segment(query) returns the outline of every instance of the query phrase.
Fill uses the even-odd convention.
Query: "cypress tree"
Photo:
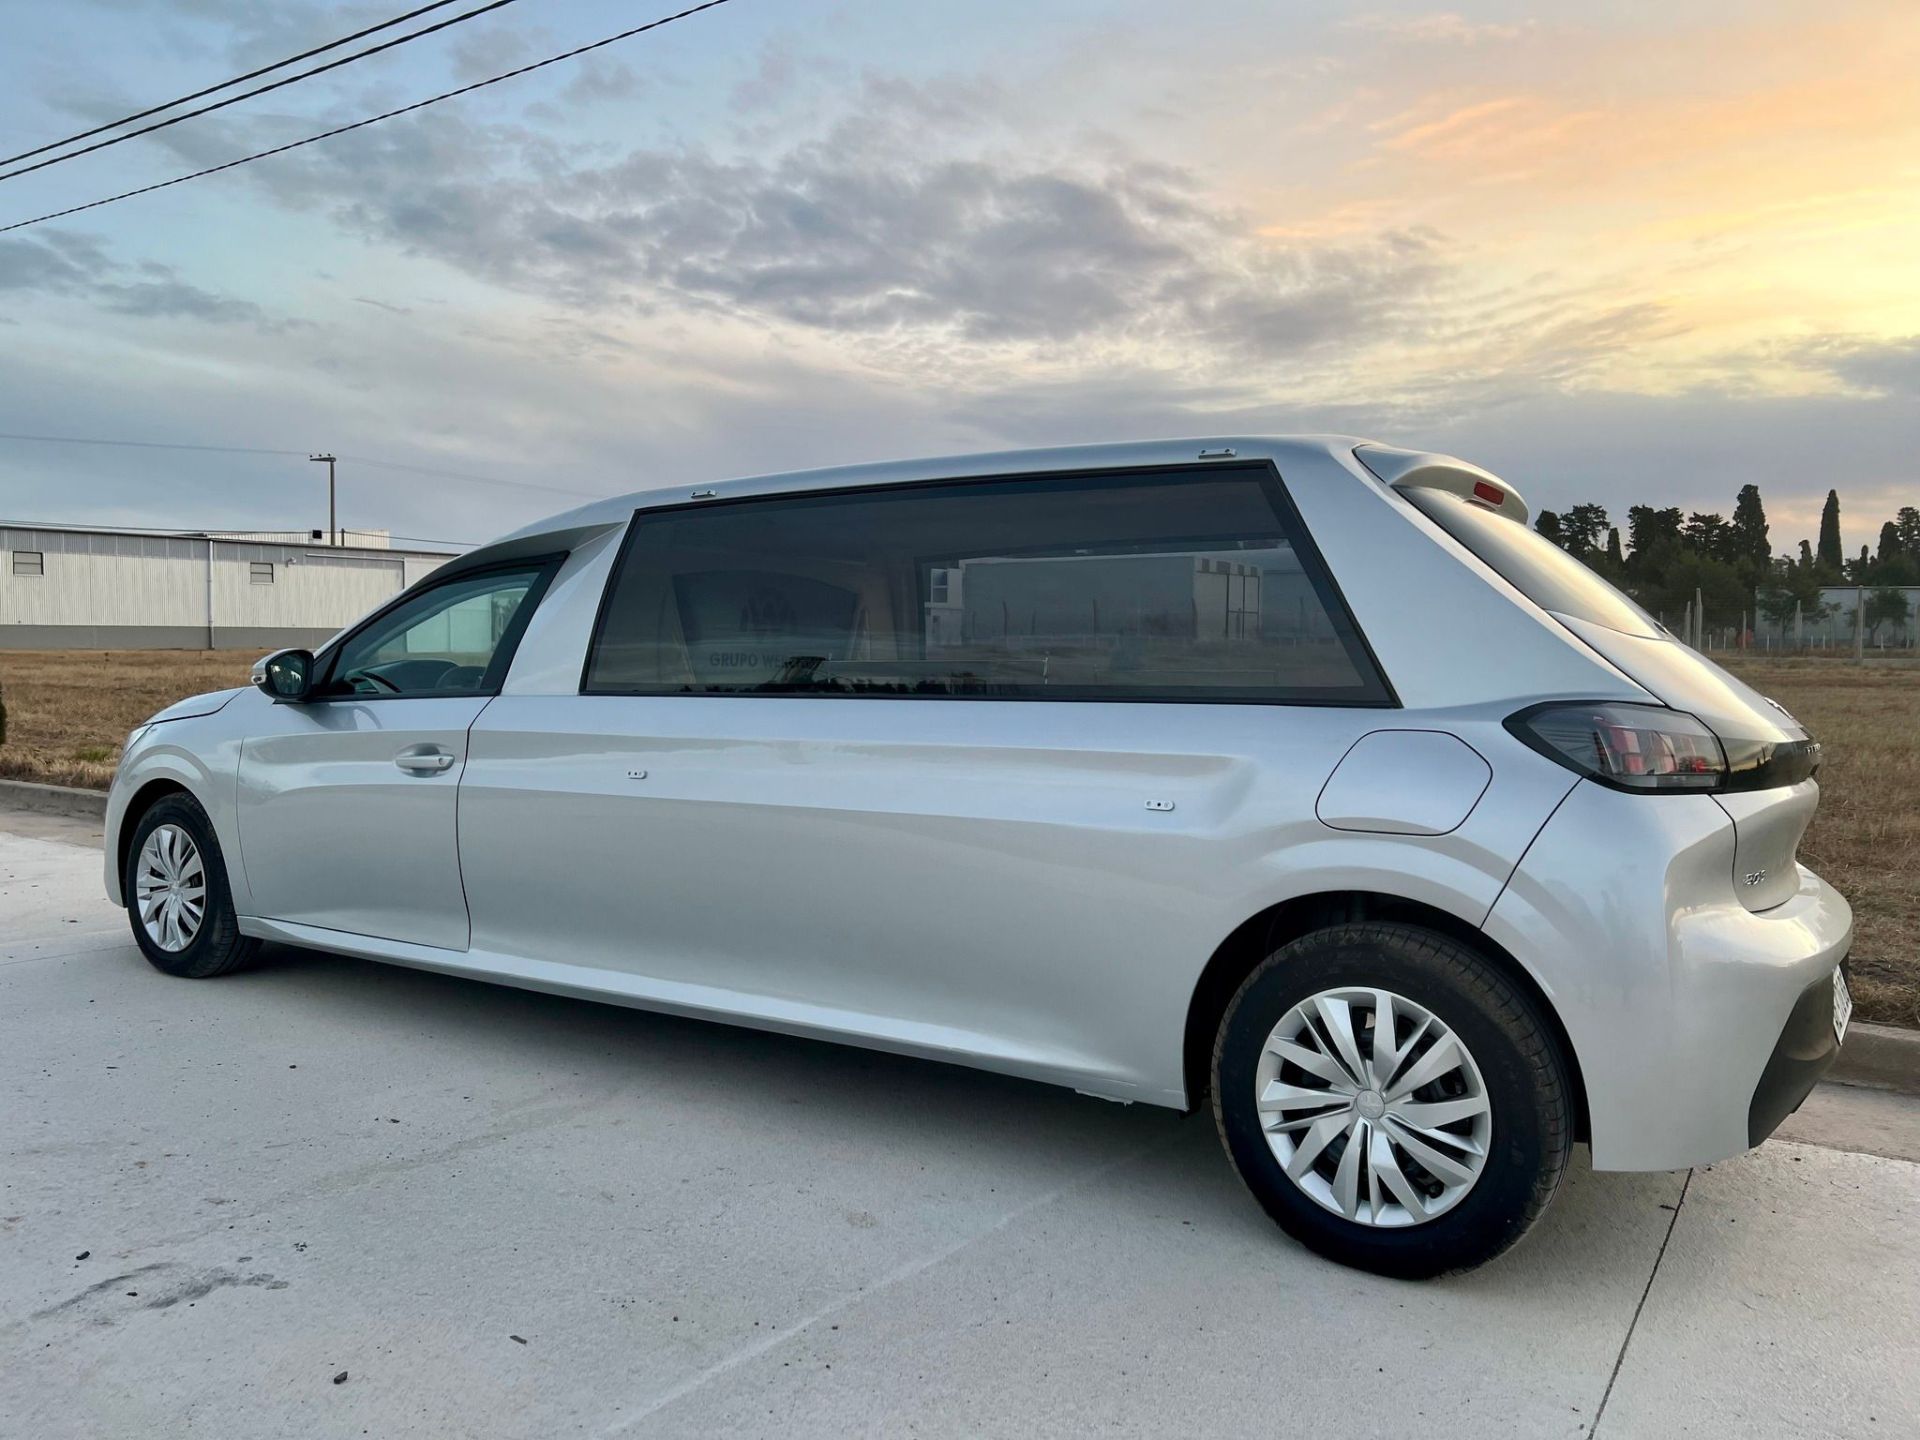
[[[1607,559],[1610,566],[1616,573],[1625,567],[1619,527],[1610,527],[1608,532],[1607,551]]]
[[[1759,489],[1755,483],[1740,488],[1731,520],[1731,556],[1755,578],[1765,574],[1771,564],[1772,554],[1767,523]]]
[[[1840,527],[1840,508],[1836,490],[1830,489],[1822,510],[1816,556],[1819,568],[1836,579],[1841,575],[1844,565]]]

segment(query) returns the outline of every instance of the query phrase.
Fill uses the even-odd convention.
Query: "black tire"
[[[1422,1279],[1483,1265],[1515,1244],[1542,1214],[1562,1179],[1573,1143],[1573,1100],[1566,1065],[1552,1030],[1533,1001],[1482,955],[1448,937],[1406,924],[1363,923],[1333,927],[1299,938],[1270,955],[1245,981],[1224,1014],[1213,1054],[1213,1104],[1221,1139],[1237,1172],[1267,1213],[1289,1234],[1314,1251],[1344,1264],[1395,1278]],[[1378,987],[1422,1005],[1461,1040],[1477,1063],[1492,1114],[1484,1168],[1460,1200],[1433,1219],[1399,1228],[1366,1226],[1321,1205],[1291,1180],[1270,1146],[1256,1105],[1256,1074],[1268,1036],[1297,1003],[1335,987]]]
[[[171,976],[199,979],[212,978],[237,971],[253,959],[260,943],[239,933],[224,858],[212,824],[197,801],[183,792],[162,797],[139,817],[127,848],[122,878],[124,900],[135,940],[151,965]],[[151,832],[167,823],[183,829],[199,852],[205,876],[205,913],[199,930],[184,948],[171,952],[155,942],[141,921],[137,893],[137,872],[140,853]]]

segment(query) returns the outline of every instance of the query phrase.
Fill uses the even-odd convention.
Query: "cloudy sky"
[[[1920,492],[1920,9],[1912,0],[1664,0],[1394,8],[1263,0],[969,0],[733,0],[720,8],[532,75],[280,157],[0,237],[0,432],[269,453],[0,441],[0,519],[284,527],[324,523],[324,487],[305,450],[340,451],[343,523],[471,542],[590,496],[773,469],[1019,445],[1230,431],[1337,430],[1458,452],[1506,475],[1538,506],[1645,501],[1727,511],[1739,484],[1761,485],[1780,550],[1811,531],[1827,487],[1840,488],[1850,547]],[[0,152],[14,154],[411,9],[409,1],[0,0]],[[520,0],[472,23],[156,134],[0,183],[0,226],[281,144],[597,39],[678,7],[627,0]]]

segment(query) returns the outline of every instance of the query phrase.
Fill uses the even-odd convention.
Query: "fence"
[[[1764,653],[1861,654],[1913,656],[1920,647],[1920,587],[1828,587],[1822,588],[1816,601],[1796,603],[1790,613],[1763,605],[1763,596],[1756,594],[1752,606],[1733,616],[1689,604],[1680,616],[1659,615],[1660,622],[1697,649]]]

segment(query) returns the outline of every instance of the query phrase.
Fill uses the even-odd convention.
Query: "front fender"
[[[116,905],[126,904],[122,880],[126,843],[140,816],[162,791],[183,790],[192,795],[209,817],[226,863],[227,875],[236,910],[247,914],[252,904],[239,842],[236,804],[241,735],[236,726],[220,723],[232,710],[226,707],[203,716],[154,724],[137,737],[122,756],[109,792],[105,820],[103,875],[106,896]]]

